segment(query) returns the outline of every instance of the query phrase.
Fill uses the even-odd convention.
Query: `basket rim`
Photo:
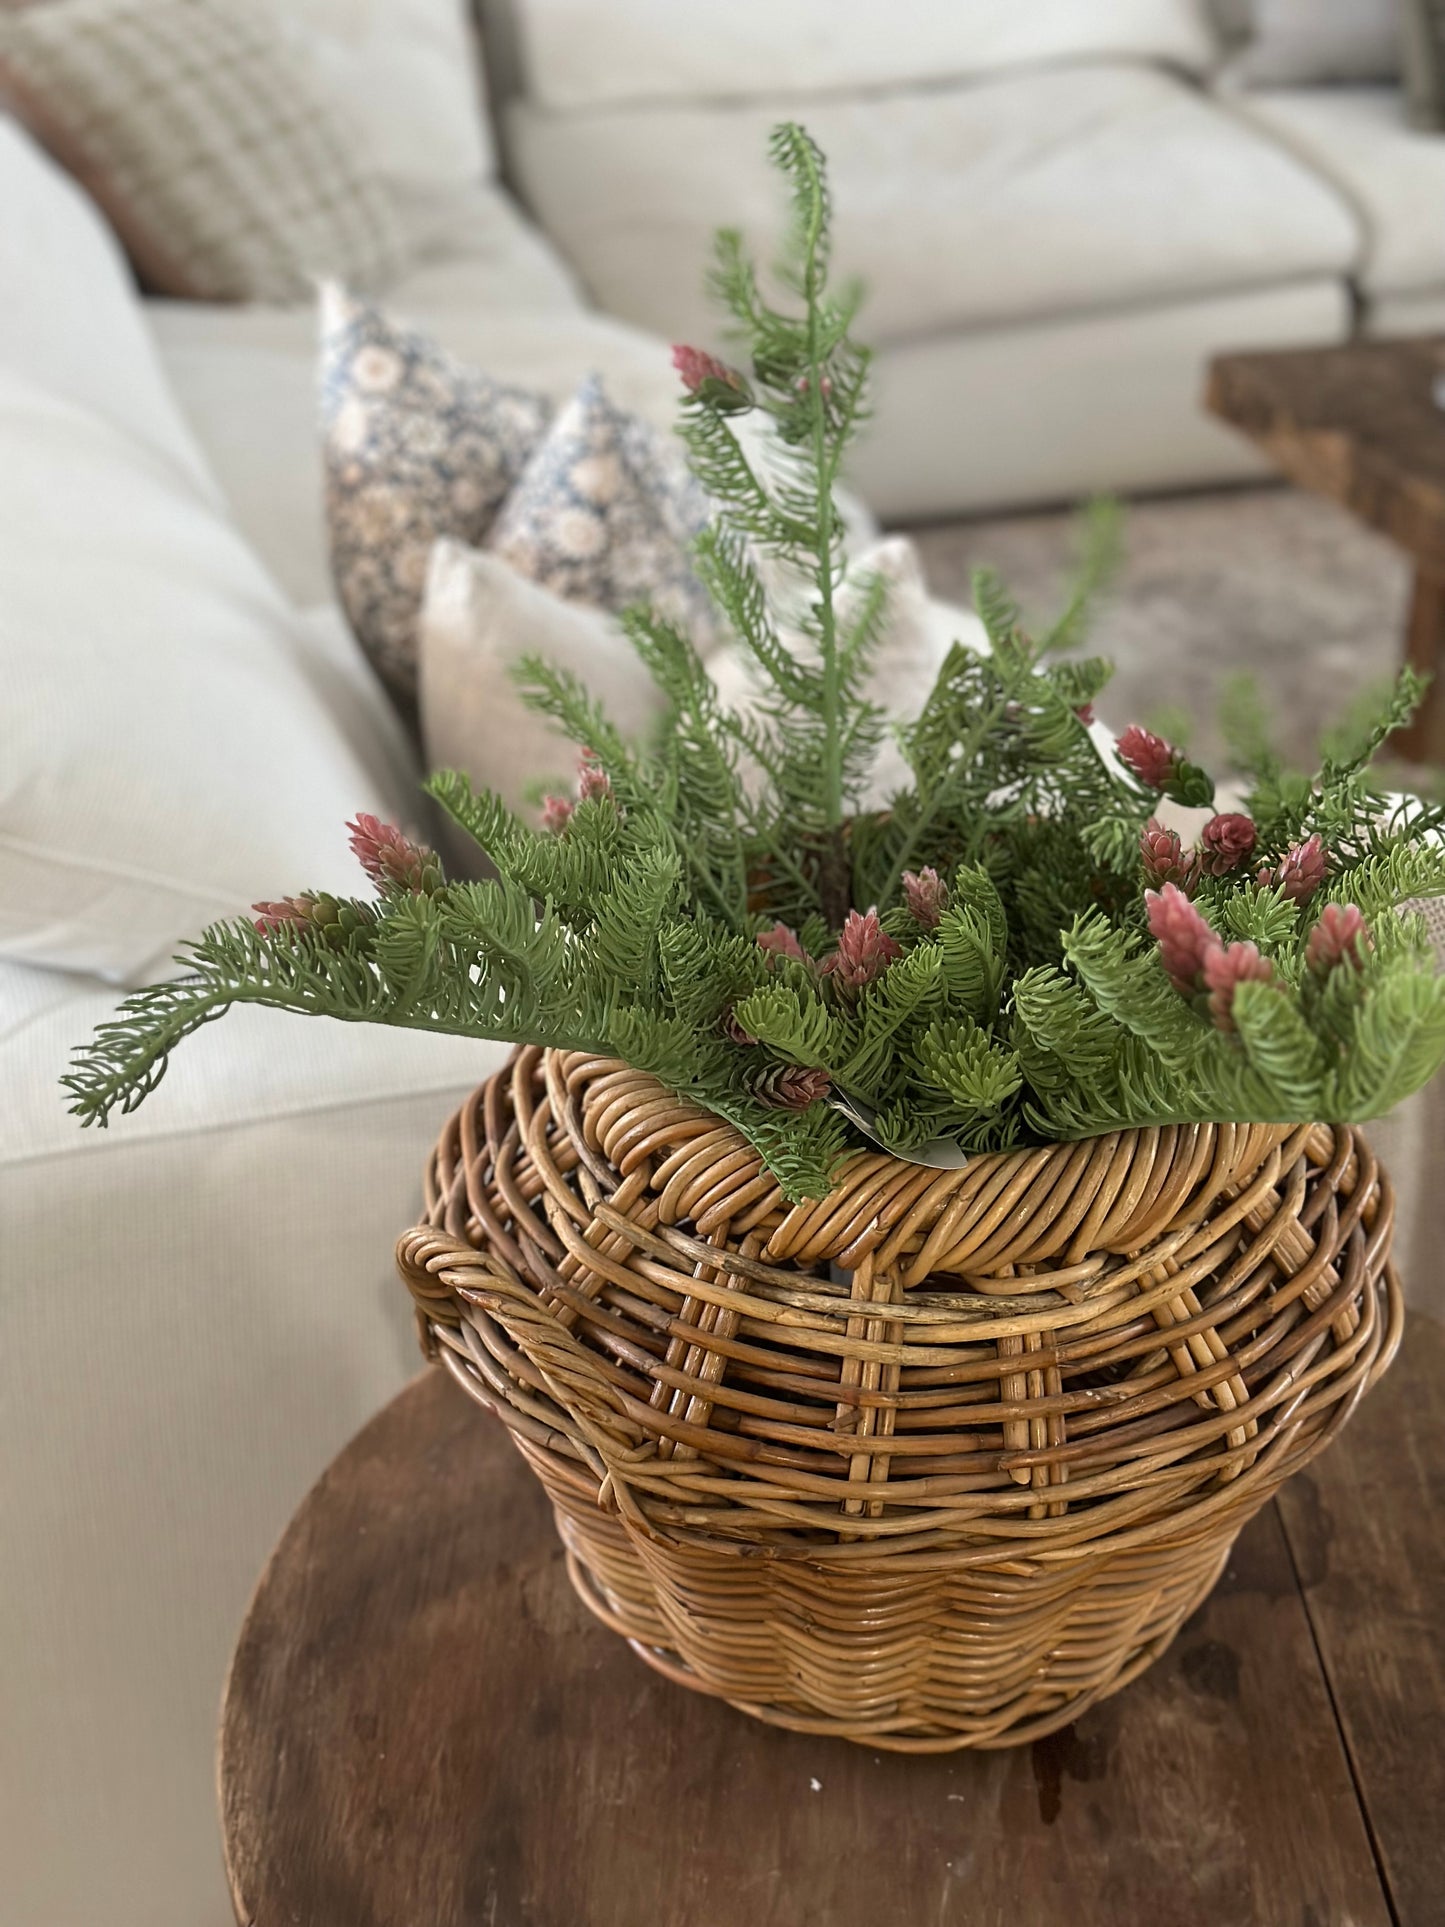
[[[869,1255],[879,1267],[904,1264],[904,1284],[918,1285],[932,1272],[991,1277],[1017,1266],[1057,1261],[1085,1268],[1094,1254],[1128,1255],[1182,1224],[1198,1222],[1222,1195],[1244,1187],[1306,1146],[1327,1158],[1334,1134],[1321,1124],[1216,1122],[1130,1127],[1069,1142],[981,1154],[956,1170],[913,1164],[884,1150],[854,1150],[841,1163],[825,1198],[790,1205],[760,1156],[736,1127],[615,1057],[577,1051],[526,1049],[512,1059],[513,1097],[529,1137],[555,1122],[604,1188],[639,1179],[659,1202],[659,1221],[670,1226],[689,1221],[700,1239],[727,1224],[733,1239],[752,1230],[767,1235],[757,1255],[763,1262],[834,1263],[850,1268]],[[528,1089],[539,1062],[548,1097],[535,1106]]]

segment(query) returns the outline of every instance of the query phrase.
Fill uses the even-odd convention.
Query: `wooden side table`
[[[1415,586],[1405,641],[1405,659],[1435,679],[1412,725],[1397,738],[1398,751],[1412,761],[1445,762],[1445,412],[1434,401],[1435,384],[1445,377],[1445,339],[1428,338],[1352,344],[1337,348],[1230,354],[1214,360],[1206,396],[1212,411],[1256,440],[1293,481],[1341,504],[1402,547],[1416,564]]]
[[[238,1920],[256,1927],[1023,1927],[1059,1918],[1074,1927],[1428,1927],[1445,1913],[1445,1757],[1438,1741],[1445,1712],[1445,1328],[1416,1318],[1395,1367],[1344,1436],[1244,1531],[1220,1587],[1149,1674],[1057,1736],[1011,1752],[905,1757],[778,1731],[658,1678],[574,1599],[541,1491],[504,1436],[438,1371],[420,1377],[356,1438],[303,1503],[262,1577],[235,1654],[221,1721],[220,1782],[225,1851]]]

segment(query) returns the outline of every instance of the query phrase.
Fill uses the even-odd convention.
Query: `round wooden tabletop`
[[[905,1757],[774,1730],[656,1676],[573,1597],[542,1493],[500,1429],[437,1371],[421,1376],[359,1435],[305,1500],[264,1573],[236,1651],[223,1711],[220,1770],[225,1849],[238,1920],[259,1927],[948,1927],[1016,1927],[1058,1916],[1075,1927],[1350,1921],[1356,1927],[1437,1920],[1445,1768],[1435,1742],[1445,1702],[1437,1628],[1445,1581],[1437,1517],[1445,1471],[1445,1331],[1416,1320],[1396,1368],[1335,1447],[1244,1531],[1221,1586],[1148,1675],[1059,1735],[1012,1752]]]

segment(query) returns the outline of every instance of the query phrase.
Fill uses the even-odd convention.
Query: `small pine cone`
[[[362,813],[347,825],[351,848],[369,879],[380,889],[404,889],[416,894],[432,894],[443,885],[444,879],[439,860],[431,849],[410,839],[397,826],[385,823],[372,814]]]
[[[762,1103],[773,1108],[801,1111],[825,1096],[831,1087],[830,1075],[824,1070],[779,1063],[764,1072],[752,1083],[753,1094]]]
[[[758,1039],[746,1030],[737,1019],[735,1008],[730,1003],[721,1020],[721,1029],[724,1036],[733,1043],[745,1047],[757,1046]]]
[[[936,929],[949,905],[949,889],[930,865],[919,872],[905,872],[902,879],[905,899],[908,910],[918,924],[925,929]]]
[[[563,797],[551,794],[544,797],[542,807],[541,826],[544,833],[560,835],[566,830],[574,811],[574,803]]]
[[[762,933],[757,937],[758,948],[771,955],[792,958],[806,963],[811,961],[792,928],[777,920],[771,930]]]
[[[1186,852],[1177,833],[1161,825],[1157,819],[1151,818],[1140,837],[1141,858],[1147,882],[1157,889],[1167,884],[1174,884],[1191,898],[1198,886],[1200,870],[1197,852]]]
[[[1373,947],[1368,926],[1357,905],[1327,904],[1311,933],[1306,946],[1305,961],[1308,969],[1324,976],[1344,962],[1357,971],[1363,967],[1364,954]]]
[[[1146,891],[1145,901],[1150,931],[1159,946],[1161,960],[1171,980],[1183,996],[1192,997],[1200,986],[1207,957],[1221,945],[1218,936],[1200,912],[1177,885],[1167,882],[1161,892]]]
[[[1121,759],[1147,787],[1162,791],[1168,787],[1181,760],[1179,752],[1162,738],[1138,725],[1131,725],[1116,739],[1116,750]]]
[[[824,970],[845,993],[857,992],[880,977],[892,963],[902,956],[901,946],[883,930],[875,906],[864,912],[850,911],[838,938],[836,949],[823,966]]]
[[[1304,842],[1291,847],[1277,868],[1264,867],[1257,873],[1257,882],[1261,888],[1282,888],[1287,899],[1302,906],[1325,881],[1328,871],[1328,859],[1319,833],[1314,833]]]
[[[1210,876],[1221,877],[1230,874],[1246,861],[1253,851],[1256,839],[1256,830],[1252,819],[1241,813],[1233,812],[1214,815],[1205,825],[1201,834],[1200,863]]]
[[[1217,944],[1206,955],[1203,966],[1204,985],[1209,994],[1209,1010],[1216,1028],[1228,1032],[1235,1030],[1232,1011],[1235,992],[1239,984],[1250,981],[1269,982],[1273,979],[1273,967],[1252,942],[1232,942],[1227,947]]]
[[[263,936],[279,934],[289,926],[305,926],[310,924],[315,898],[307,895],[274,900],[262,900],[252,904],[254,928]]]

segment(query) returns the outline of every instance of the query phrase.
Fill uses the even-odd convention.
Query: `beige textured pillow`
[[[50,0],[50,4],[0,14],[0,96],[89,192],[111,221],[144,282],[157,293],[202,300],[289,303],[307,298],[314,276],[330,272],[367,287],[384,283],[401,268],[402,250],[395,214],[380,182],[359,157],[347,127],[300,70],[275,14],[260,0]]]
[[[444,540],[433,551],[420,625],[420,686],[422,737],[428,767],[461,769],[479,787],[494,789],[529,821],[538,821],[538,811],[527,795],[539,784],[572,794],[578,752],[549,721],[527,709],[509,672],[522,658],[535,655],[576,676],[603,705],[610,719],[629,739],[644,740],[665,713],[665,702],[613,618],[561,598],[518,575],[499,557]]]
[[[692,564],[691,543],[708,522],[708,497],[687,469],[681,445],[613,404],[594,375],[558,415],[503,508],[487,540],[487,547],[524,575],[563,598],[618,614],[642,603],[686,632],[704,653],[716,640],[716,615]]]
[[[552,412],[546,399],[466,367],[433,342],[331,284],[321,294],[321,396],[327,515],[333,577],[351,628],[383,680],[406,707],[415,703],[417,692],[417,626],[432,548],[442,536],[478,545],[543,435]]]

